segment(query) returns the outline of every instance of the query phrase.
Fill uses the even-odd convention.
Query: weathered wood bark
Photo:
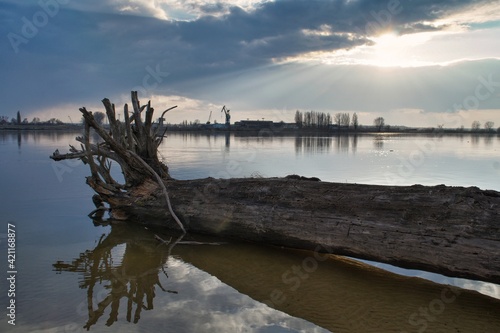
[[[113,107],[106,106],[111,125],[110,134],[94,121],[91,113],[82,108],[82,112],[87,122],[104,140],[104,144],[91,145],[88,141],[88,132],[85,137],[85,147],[78,151],[72,147],[72,154],[51,156],[55,159],[80,158],[91,165],[92,175],[86,181],[110,207],[113,218],[121,220],[134,220],[146,224],[159,224],[174,228],[172,216],[178,215],[190,232],[216,234],[259,242],[352,256],[410,268],[421,269],[453,276],[469,278],[500,283],[500,192],[484,191],[476,188],[408,186],[404,187],[330,183],[289,178],[212,179],[181,181],[171,179],[166,166],[162,166],[151,146],[160,141],[155,136],[159,129],[151,130],[152,110],[150,103],[140,108],[136,94],[132,93],[134,109],[130,129],[119,130],[119,122],[113,119]],[[118,162],[124,171],[126,184],[118,185],[107,177],[106,157]],[[167,210],[165,191],[168,186],[174,213]],[[140,117],[140,110],[148,109],[145,124]],[[98,167],[92,166],[93,156],[97,156]],[[130,132],[135,144],[130,145]],[[145,168],[144,161],[153,169]],[[164,180],[159,182],[158,175]]]

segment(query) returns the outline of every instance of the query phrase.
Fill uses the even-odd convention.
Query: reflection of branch
[[[167,256],[169,257],[171,254],[172,249],[180,242],[185,235],[185,233],[181,235],[173,242],[171,242],[171,237],[169,241],[166,241],[161,238],[161,237],[155,234],[155,239],[156,239],[162,242],[161,244],[164,244],[168,246],[168,252]]]
[[[180,241],[184,236],[185,235],[181,235],[174,243],[172,247],[176,245],[221,245],[225,243],[215,242],[208,242],[188,241]],[[168,245],[170,244],[171,238],[167,241],[166,241],[157,235],[155,235],[155,238],[161,242],[160,246],[161,245],[163,244]]]
[[[88,319],[83,327],[88,330],[99,321],[109,307],[110,312],[105,325],[110,326],[118,320],[120,302],[125,296],[127,300],[126,321],[137,323],[140,319],[142,310],[153,310],[156,285],[164,292],[173,293],[178,292],[166,289],[160,283],[159,272],[160,268],[165,272],[164,267],[173,247],[182,239],[182,235],[168,245],[168,250],[157,248],[151,238],[152,234],[144,229],[113,226],[111,232],[107,235],[102,235],[95,248],[84,252],[70,264],[58,261],[53,265],[57,272],[66,271],[83,273],[83,280],[80,284],[80,288],[87,288],[87,301]],[[112,252],[115,247],[122,244],[126,245],[124,253],[119,265],[113,266]],[[99,283],[108,292],[106,296],[96,304],[96,287]]]

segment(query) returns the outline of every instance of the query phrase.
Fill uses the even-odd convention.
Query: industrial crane
[[[228,109],[226,109],[225,104],[220,111],[225,113],[226,122],[225,120],[225,123],[228,128],[230,125],[230,119],[231,117],[229,112],[231,111]]]
[[[212,111],[210,111],[210,114],[207,122],[206,123],[208,126],[210,123],[211,118],[212,114]]]

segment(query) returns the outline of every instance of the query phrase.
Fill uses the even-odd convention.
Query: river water
[[[312,253],[189,235],[173,247],[176,236],[165,232],[126,225],[94,225],[87,215],[94,207],[91,200],[92,192],[85,183],[88,167],[77,161],[54,162],[47,157],[56,149],[65,152],[78,133],[46,132],[4,132],[0,133],[0,205],[1,211],[0,250],[2,254],[1,304],[4,309],[15,300],[15,321],[6,316],[11,310],[4,310],[0,324],[0,332],[246,332],[500,332],[500,285],[451,278],[420,271],[411,271],[385,265],[332,256],[318,258]],[[180,179],[246,177],[268,177],[298,174],[328,181],[376,184],[476,186],[485,189],[500,190],[500,136],[425,136],[384,134],[332,137],[303,137],[216,135],[171,133],[162,145],[160,152],[173,177]],[[9,223],[15,230],[15,262],[7,263],[7,231]],[[196,245],[185,242],[193,240],[221,245]],[[155,240],[155,236],[171,241],[170,245]],[[10,274],[8,264],[14,264],[15,274]],[[15,275],[15,285],[5,279]]]

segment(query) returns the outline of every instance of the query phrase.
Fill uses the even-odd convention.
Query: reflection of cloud
[[[500,285],[496,285],[496,284],[478,281],[467,280],[459,279],[454,279],[456,280],[454,285],[461,287],[465,289],[476,290],[481,293],[495,298],[500,299]]]
[[[175,288],[180,293],[161,298],[157,296],[155,300],[155,310],[151,314],[155,318],[165,323],[165,327],[175,328],[179,331],[192,332],[266,332],[271,326],[274,332],[329,332],[304,320],[292,317],[282,312],[273,309],[262,303],[258,302],[226,285],[216,278],[180,260],[171,257],[167,262],[169,277],[162,284],[176,284]]]
[[[477,291],[485,295],[500,299],[500,285],[487,282],[471,280],[459,278],[454,278],[434,273],[423,271],[406,269],[387,264],[353,258],[353,260],[360,261],[385,270],[394,273],[406,276],[417,277],[421,278],[445,285],[449,285],[471,290]]]

